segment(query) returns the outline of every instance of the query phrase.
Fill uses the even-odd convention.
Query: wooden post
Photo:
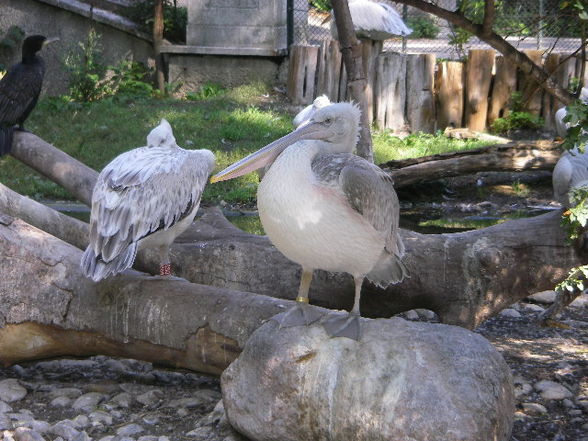
[[[434,132],[436,123],[435,118],[435,110],[433,94],[434,88],[434,73],[436,57],[435,54],[420,54],[416,55],[408,55],[407,62],[407,71],[406,86],[407,100],[406,113],[408,122],[412,133],[419,131],[430,133]]]
[[[287,88],[287,93],[293,104],[298,105],[310,104],[314,98],[315,82],[318,54],[318,46],[311,46],[293,45],[290,49],[290,55]]]
[[[361,38],[362,46],[362,59],[363,67],[366,77],[367,82],[365,91],[367,106],[367,114],[369,122],[373,122],[374,118],[374,97],[376,77],[376,61],[378,56],[382,51],[383,45],[383,41],[377,40],[365,39]]]
[[[519,89],[523,94],[523,100],[526,104],[527,111],[535,115],[539,115],[541,112],[542,96],[543,90],[536,81],[530,76],[520,71]],[[543,51],[539,50],[525,50],[523,51],[537,66],[542,67],[542,59]]]
[[[555,124],[554,115],[557,110],[555,107],[555,98],[551,95],[547,93],[544,93],[542,103],[542,110],[541,115],[544,120],[544,128],[551,130],[555,128]],[[560,60],[560,54],[550,53],[547,57],[544,64],[544,68],[548,74],[553,74],[558,67]]]
[[[556,76],[556,81],[561,87],[566,89],[569,85],[572,78],[576,76],[576,71],[575,60],[567,55],[562,54],[560,57],[560,65],[558,68]],[[555,100],[554,108],[556,110],[566,105],[559,100]]]
[[[165,83],[163,61],[161,50],[161,45],[163,40],[164,24],[164,13],[163,9],[164,7],[163,0],[155,0],[154,11],[153,36],[153,41],[154,53],[156,68],[156,78],[159,91],[163,93],[165,90]]]
[[[516,91],[517,79],[517,69],[515,64],[510,61],[506,60],[504,56],[498,56],[495,61],[496,65],[496,69],[488,113],[488,123],[489,127],[497,118],[506,117],[510,111],[509,106],[512,93]]]
[[[398,53],[390,52],[380,54],[377,58],[376,69],[377,70],[375,101],[376,122],[379,128],[386,128],[394,130],[404,130],[406,126],[405,114],[406,94],[406,56]]]
[[[439,129],[443,130],[447,127],[462,127],[464,104],[464,66],[462,62],[448,61],[438,63],[438,67],[435,85],[437,93],[438,106],[437,107],[437,124]]]
[[[495,55],[495,51],[491,49],[478,49],[476,50],[470,50],[466,67],[466,93],[465,116],[465,123],[468,128],[478,131],[483,131],[486,127],[486,121],[488,110],[488,99],[490,88]]]
[[[338,101],[339,95],[339,87],[341,71],[341,54],[338,41],[334,40],[324,40],[321,44],[318,57],[318,68],[316,96],[326,94],[331,101]]]

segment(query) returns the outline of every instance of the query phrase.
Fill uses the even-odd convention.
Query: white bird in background
[[[215,157],[210,150],[184,150],[177,145],[170,124],[163,118],[160,124],[147,135],[147,146],[134,149],[119,155],[101,171],[93,192],[90,225],[90,243],[82,256],[81,265],[84,275],[97,281],[121,272],[132,266],[138,250],[153,247],[158,249],[160,258],[160,275],[171,275],[169,248],[171,244],[192,222],[197,212],[206,182],[215,165]]]
[[[579,187],[588,186],[588,150],[581,154],[576,147],[570,151],[566,151],[562,154],[555,167],[552,174],[552,180],[554,195],[554,199],[561,203],[565,207],[571,207],[569,196],[570,190]]]
[[[350,316],[327,316],[322,324],[330,335],[359,339],[360,293],[364,277],[383,287],[402,281],[408,273],[401,259],[404,253],[404,246],[399,233],[399,202],[390,177],[377,166],[351,153],[358,140],[360,109],[351,103],[336,103],[317,110],[309,121],[291,133],[237,162],[211,178],[211,183],[240,176],[267,165],[271,165],[259,186],[257,196],[259,215],[264,228],[272,243],[287,257],[303,267],[296,307],[276,317],[281,326],[293,326],[309,324],[321,318],[308,305],[308,293],[314,269],[351,273],[355,282],[355,301]]]
[[[564,138],[566,137],[568,128],[571,127],[569,123],[563,121],[567,114],[567,107],[562,107],[556,111],[555,116],[556,132],[559,137]],[[579,98],[584,104],[588,104],[588,87],[583,87],[580,94]]]
[[[314,99],[313,103],[307,106],[303,109],[294,117],[293,121],[293,125],[296,129],[303,123],[311,119],[311,118],[317,110],[327,106],[331,104],[329,99],[326,95],[322,95]]]
[[[396,10],[391,6],[385,3],[379,3],[369,0],[350,0],[348,4],[355,32],[358,38],[365,38],[375,40],[385,40],[397,36],[406,36],[413,32],[404,22]],[[331,32],[334,39],[337,39],[337,32],[335,24],[335,20],[331,20]]]

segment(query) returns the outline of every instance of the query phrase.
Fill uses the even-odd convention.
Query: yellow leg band
[[[296,298],[296,302],[307,303],[308,305],[309,301],[308,297],[299,296]]]

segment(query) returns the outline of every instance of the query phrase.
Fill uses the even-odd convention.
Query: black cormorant
[[[41,57],[37,56],[37,52],[46,44],[56,40],[47,38],[41,35],[34,35],[26,38],[23,43],[22,52],[22,61],[10,67],[5,75],[0,81],[0,156],[9,153],[12,145],[14,126],[18,125],[18,130],[24,130],[24,122],[36,104],[41,91],[45,69],[45,64]]]

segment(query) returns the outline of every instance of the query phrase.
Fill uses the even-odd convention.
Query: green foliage
[[[437,36],[440,30],[433,20],[427,16],[415,16],[407,19],[407,24],[413,31],[409,36],[409,38],[420,38],[435,39]]]
[[[572,240],[577,239],[581,235],[585,228],[588,221],[588,187],[578,187],[571,189],[569,195],[571,208],[570,208],[563,214],[561,223],[563,228],[567,231],[569,239]]]
[[[310,0],[309,3],[310,6],[320,11],[327,12],[329,12],[332,8],[331,1],[329,0]]]
[[[14,56],[15,52],[19,49],[21,43],[26,33],[18,26],[11,26],[0,38],[0,71],[6,70],[9,66],[8,64]]]
[[[523,129],[540,129],[543,125],[543,119],[540,117],[531,113],[518,111],[519,112],[512,112],[505,117],[496,119],[492,124],[492,131],[499,134],[503,134],[512,130]]]
[[[512,184],[512,189],[514,194],[519,197],[528,197],[530,193],[530,191],[529,187],[525,184],[520,182],[520,180],[515,180]]]
[[[564,142],[562,146],[567,149],[571,149],[577,146],[581,153],[583,152],[588,141],[588,105],[579,100],[576,100],[566,107],[567,113],[564,122],[569,123],[570,127],[567,132]]]
[[[567,278],[560,283],[555,287],[556,291],[568,291],[572,292],[577,291],[584,291],[586,288],[586,282],[588,279],[588,265],[584,265],[577,267],[573,268],[568,274]]]
[[[72,99],[83,102],[89,102],[97,100],[109,93],[109,87],[104,80],[107,69],[102,60],[102,47],[100,41],[100,35],[92,28],[88,35],[86,42],[78,42],[78,50],[69,52],[65,57],[64,62],[65,68],[70,72],[70,80],[69,91]]]
[[[112,94],[140,96],[149,96],[154,94],[154,87],[149,83],[145,81],[150,74],[144,65],[135,61],[123,60],[117,66],[112,68],[113,76],[108,80]]]
[[[203,84],[197,92],[188,92],[186,95],[186,99],[193,101],[205,100],[211,98],[220,96],[226,93],[228,91],[221,86],[214,83],[208,82]]]
[[[164,37],[172,42],[185,43],[186,39],[187,12],[187,8],[183,7],[178,7],[176,0],[164,0]],[[122,14],[139,25],[142,31],[151,34],[152,32],[154,12],[154,5],[153,0],[142,0],[133,2],[132,5],[122,10]]]

